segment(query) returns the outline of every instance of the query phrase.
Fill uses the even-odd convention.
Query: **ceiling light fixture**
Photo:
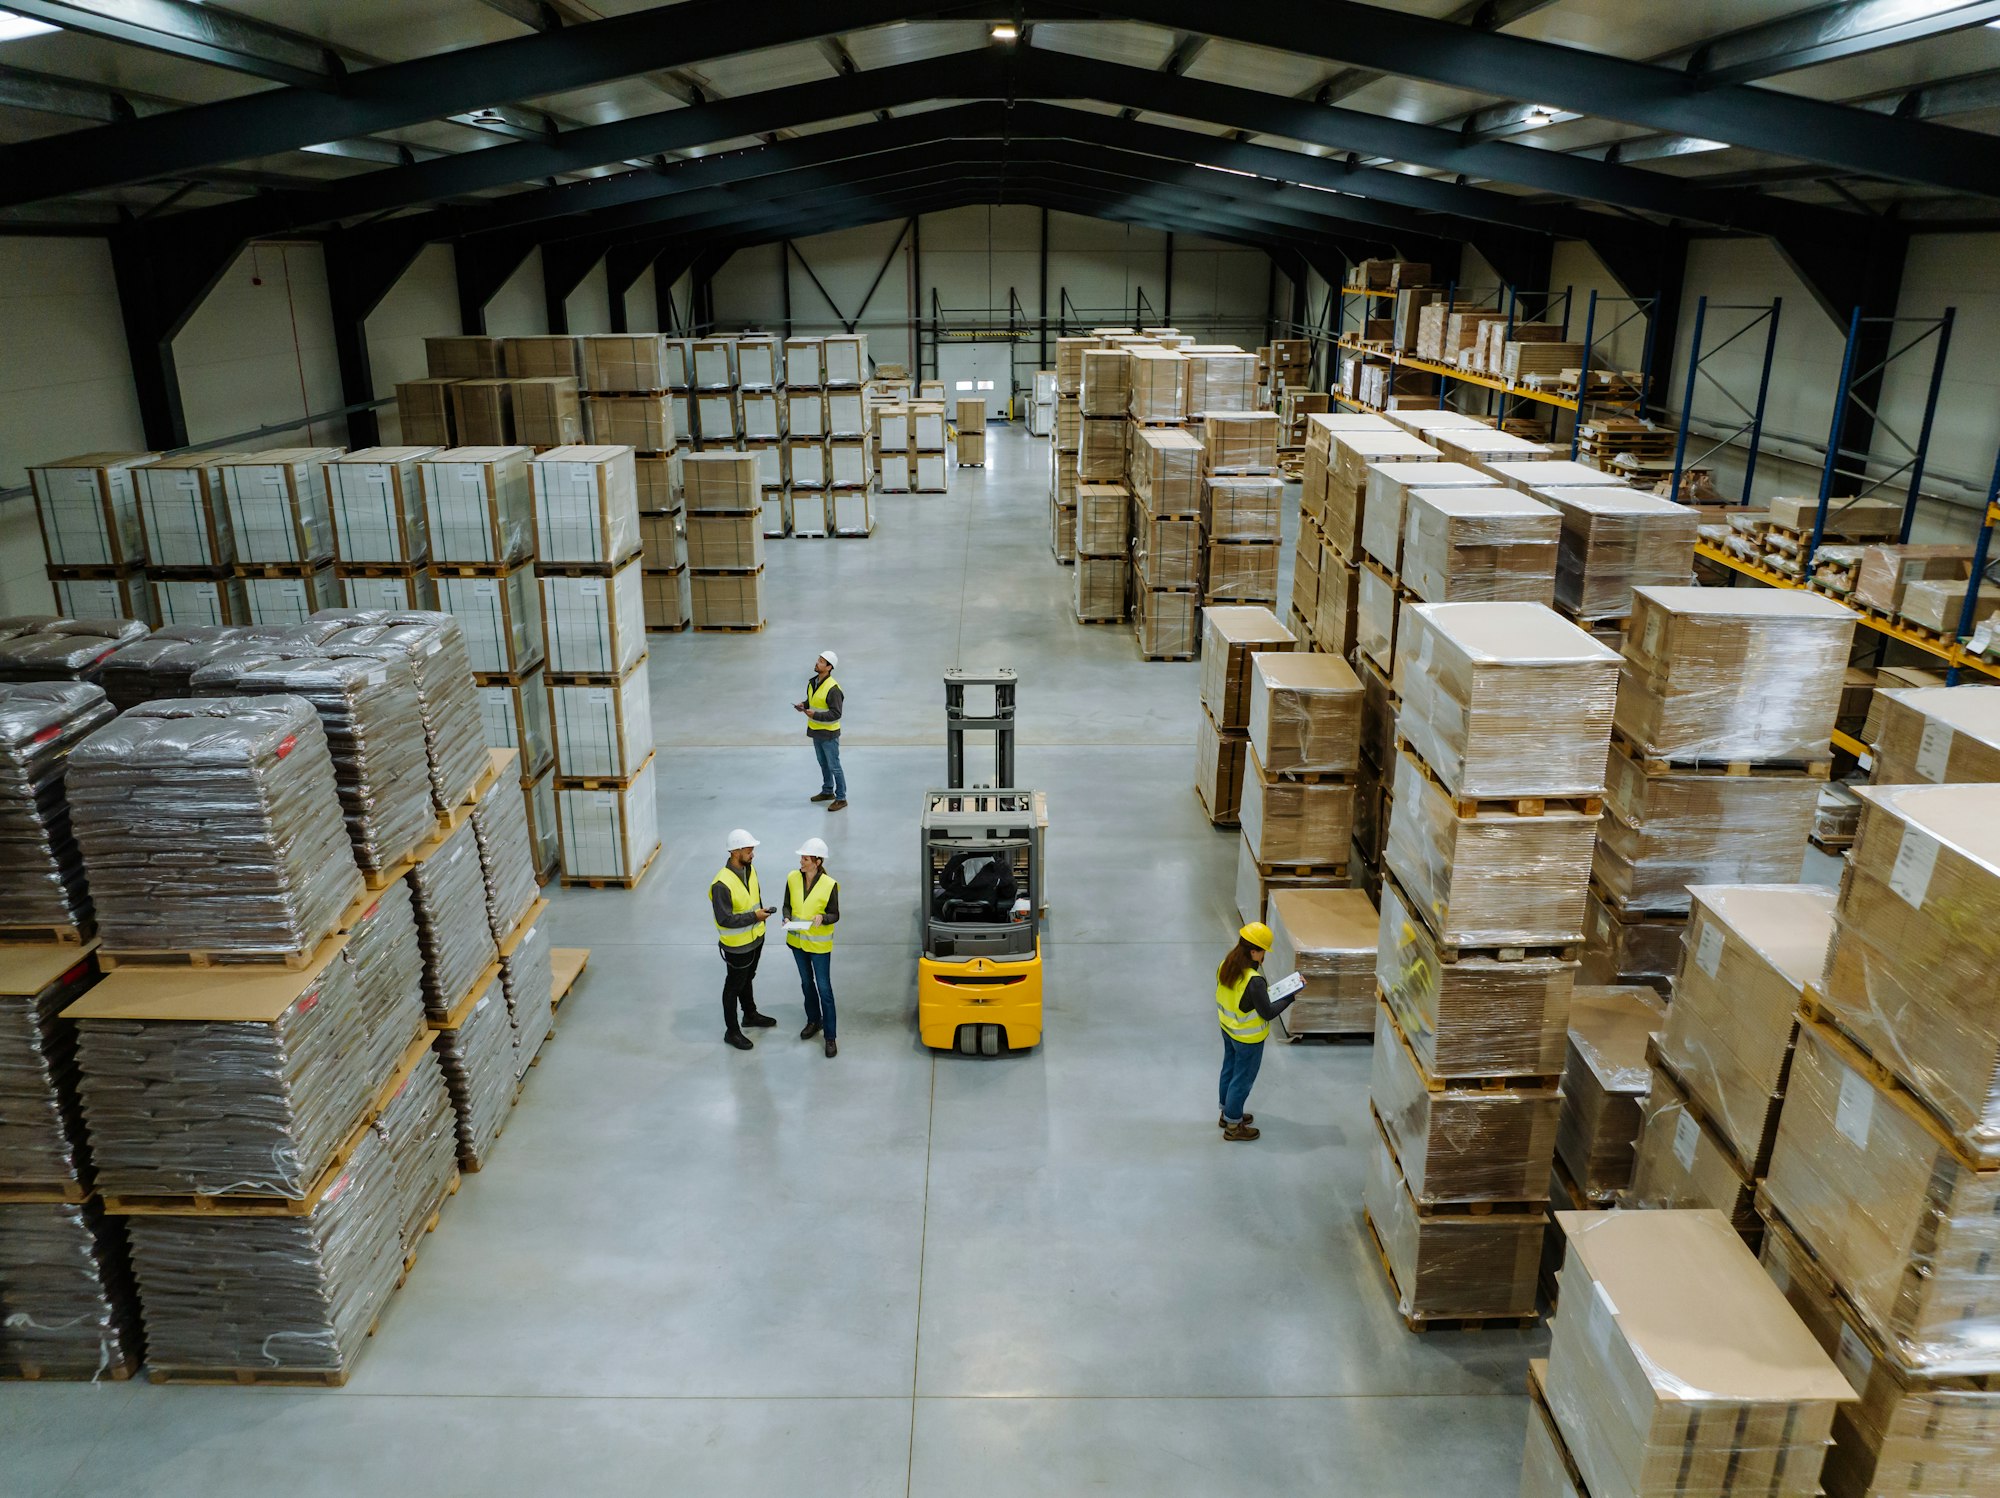
[[[15,40],[56,31],[58,27],[54,24],[20,15],[10,11],[0,10],[0,42]]]
[[[1539,128],[1554,123],[1558,117],[1558,112],[1554,107],[1543,104],[1530,105],[1524,119],[1524,124],[1531,128]]]
[[[1013,42],[1019,39],[1020,29],[1016,24],[1009,22],[1002,22],[992,26],[990,33],[991,40],[999,42]]]

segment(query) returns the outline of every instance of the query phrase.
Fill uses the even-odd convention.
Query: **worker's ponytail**
[[[1218,982],[1225,987],[1233,987],[1253,965],[1255,949],[1247,941],[1240,939],[1223,960],[1218,969]]]

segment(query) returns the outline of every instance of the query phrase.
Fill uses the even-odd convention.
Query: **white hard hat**
[[[759,844],[758,840],[745,829],[738,828],[731,831],[728,835],[727,850],[732,851],[745,848],[755,849]]]
[[[824,659],[830,667],[838,667],[838,658],[834,651],[830,650],[824,650],[819,653],[819,658]]]
[[[798,856],[810,856],[824,861],[828,855],[828,849],[826,843],[817,837],[813,837],[806,840],[798,850]]]

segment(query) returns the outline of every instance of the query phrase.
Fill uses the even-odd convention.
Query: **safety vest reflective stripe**
[[[830,693],[839,684],[830,672],[825,680],[816,686],[809,686],[808,707],[815,712],[828,710]],[[808,718],[808,731],[829,732],[837,731],[841,725],[838,720],[825,722]]]
[[[834,942],[835,929],[820,922],[838,882],[823,872],[810,891],[805,890],[802,870],[795,869],[786,876],[790,918],[810,920],[813,924],[808,931],[787,933],[787,944],[809,953],[831,952]]]
[[[1258,969],[1251,967],[1232,985],[1217,981],[1216,997],[1220,1027],[1224,1033],[1241,1042],[1248,1043],[1262,1042],[1268,1035],[1271,1024],[1252,1011],[1245,1013],[1241,1007],[1242,998],[1252,978],[1258,975]]]
[[[726,864],[715,877],[729,893],[733,913],[742,914],[760,908],[761,892],[755,867],[750,870],[747,884]],[[761,940],[764,933],[761,923],[740,927],[726,927],[717,922],[719,941],[726,946],[747,946]]]

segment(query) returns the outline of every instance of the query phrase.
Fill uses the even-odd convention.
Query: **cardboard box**
[[[544,447],[574,444],[584,440],[585,427],[582,399],[574,376],[512,380],[511,401],[514,440],[525,445]],[[671,426],[667,441],[652,446],[671,446]]]
[[[1234,411],[1205,414],[1201,429],[1205,468],[1208,473],[1269,471],[1276,468],[1278,440],[1281,422],[1276,413],[1268,411]]]
[[[641,568],[636,557],[609,576],[542,576],[540,580],[548,666],[551,674],[616,676],[628,669],[645,651],[644,599]]]
[[[872,498],[868,490],[864,487],[835,489],[827,494],[828,526],[835,535],[861,537],[873,534]]]
[[[1362,554],[1360,532],[1369,468],[1377,462],[1440,462],[1439,450],[1426,442],[1394,428],[1333,431],[1330,436],[1326,509],[1322,524],[1328,540],[1349,560],[1358,562]]]
[[[1239,731],[1226,730],[1217,726],[1205,710],[1197,720],[1195,787],[1212,823],[1233,827],[1238,821],[1248,749],[1247,738]]]
[[[1556,1154],[1587,1202],[1605,1205],[1631,1181],[1644,1101],[1650,1087],[1651,1069],[1646,1057],[1650,1036],[1667,1018],[1658,993],[1643,985],[1577,987],[1571,1002],[1561,1105],[1555,1144]]]
[[[458,442],[454,406],[450,392],[455,379],[426,379],[398,383],[395,387],[399,435],[405,443],[450,447]]]
[[[1671,1072],[1655,1063],[1644,1105],[1631,1185],[1622,1200],[1626,1207],[1652,1209],[1705,1209],[1719,1212],[1745,1239],[1755,1239],[1760,1229],[1754,1206],[1754,1182]]]
[[[1530,491],[1560,513],[1562,530],[1556,578],[1556,603],[1577,617],[1588,619],[1620,618],[1632,612],[1632,590],[1643,586],[1684,586],[1692,573],[1698,514],[1688,507],[1627,488],[1538,489]]]
[[[670,571],[687,566],[686,544],[681,528],[681,516],[642,514],[640,518],[642,542],[642,566],[647,571]]]
[[[1253,743],[1244,776],[1240,819],[1249,856],[1259,864],[1324,869],[1345,868],[1353,832],[1355,788],[1349,783],[1289,781],[1269,774],[1259,762]]]
[[[1198,628],[1199,596],[1189,592],[1169,592],[1144,589],[1137,594],[1134,616],[1139,652],[1145,658],[1193,658],[1199,637]]]
[[[949,470],[945,453],[920,451],[915,455],[913,490],[919,493],[944,493],[948,491]]]
[[[512,445],[515,441],[512,396],[515,382],[502,378],[462,379],[450,387],[453,415],[452,428],[457,441],[467,445]]]
[[[155,574],[149,579],[154,613],[162,628],[178,625],[247,625],[251,622],[248,598],[241,578],[176,578]]]
[[[131,567],[146,561],[146,542],[134,480],[134,468],[155,461],[156,453],[93,453],[31,468],[29,473],[48,562],[55,566]]]
[[[442,574],[435,579],[439,608],[458,618],[473,671],[482,674],[518,674],[537,666],[545,657],[540,594],[531,563],[522,562],[500,577],[462,577]]]
[[[1894,616],[1902,613],[1906,585],[1921,580],[1966,581],[1969,577],[1974,548],[1960,545],[1870,545],[1863,549],[1852,595],[1854,605]]]
[[[1255,652],[1279,652],[1292,650],[1296,639],[1267,607],[1216,607],[1204,611],[1201,699],[1208,715],[1219,727],[1246,734],[1249,724],[1250,655]]]
[[[343,452],[342,448],[282,448],[239,456],[222,466],[223,483],[239,563],[315,564],[333,559],[334,541],[324,466]]]
[[[1541,1208],[1435,1216],[1424,1214],[1402,1181],[1387,1144],[1377,1132],[1368,1151],[1368,1172],[1364,1182],[1364,1208],[1396,1290],[1398,1312],[1413,1324],[1435,1319],[1531,1316],[1535,1309],[1537,1276],[1547,1213]]]
[[[698,391],[693,394],[695,432],[698,442],[704,446],[720,446],[733,447],[742,432],[737,392],[733,389]]]
[[[478,379],[499,377],[503,371],[499,340],[481,335],[428,336],[424,339],[428,375],[435,379]]]
[[[1284,889],[1272,892],[1267,902],[1267,917],[1274,939],[1265,966],[1269,973],[1281,976],[1296,973],[1306,981],[1277,1023],[1287,1036],[1326,1035],[1356,1036],[1371,1033],[1375,1008],[1375,973],[1379,915],[1365,892],[1357,889]]]
[[[761,479],[757,455],[727,451],[704,451],[685,455],[682,464],[684,503],[689,514],[710,513],[748,514],[758,510],[761,502]]]
[[[421,465],[435,450],[423,447],[375,447],[338,455],[327,464],[326,473],[337,560],[347,563],[421,564],[428,559],[430,547],[427,516],[422,496]]]
[[[1124,619],[1129,585],[1129,561],[1124,557],[1094,557],[1084,551],[1080,533],[1073,581],[1073,604],[1076,617],[1082,621],[1105,621]]]
[[[1556,511],[1535,499],[1491,486],[1438,489],[1426,486],[1408,491],[1403,529],[1401,573],[1404,585],[1423,602],[1527,602],[1547,606],[1553,602],[1561,520]],[[1455,465],[1431,464],[1418,466],[1442,469]]]
[[[1256,356],[1247,352],[1185,352],[1186,362],[1185,411],[1190,418],[1200,418],[1209,413],[1247,412],[1255,408],[1257,391]],[[1298,396],[1310,393],[1287,391],[1288,407]],[[1322,404],[1312,409],[1324,411],[1327,397],[1322,394],[1316,397]]]
[[[689,513],[685,518],[688,565],[696,572],[719,571],[760,571],[765,563],[765,549],[760,515],[756,514],[715,514]]]
[[[1386,673],[1394,674],[1398,625],[1403,609],[1395,583],[1373,564],[1362,566],[1357,575],[1356,649]]]
[[[1842,692],[1855,623],[1853,612],[1831,599],[1796,590],[1681,587],[1635,588],[1615,717],[1616,727],[1649,755],[1677,761],[1824,760]]]
[[[868,370],[867,335],[830,335],[823,340],[823,364],[825,383],[828,387],[857,386],[865,382]]]
[[[136,569],[126,574],[80,578],[51,576],[50,580],[55,596],[55,607],[62,616],[81,619],[132,619],[156,628],[158,621],[146,573]]]
[[[1076,544],[1078,555],[1096,557],[1122,557],[1127,554],[1129,542],[1129,494],[1121,483],[1079,483],[1077,499]]]
[[[222,452],[202,452],[167,457],[126,470],[123,477],[134,487],[143,537],[137,549],[155,567],[213,568],[231,565],[237,557],[224,491],[222,465],[241,455]]]
[[[1097,417],[1124,417],[1131,406],[1131,353],[1125,349],[1089,348],[1080,352],[1081,375],[1078,390],[1078,408],[1083,415]]]
[[[1277,601],[1279,556],[1278,542],[1211,543],[1207,549],[1207,581],[1203,595],[1205,603],[1218,605],[1273,604]]]
[[[536,534],[530,464],[533,454],[527,447],[455,447],[420,459],[420,483],[424,500],[426,529],[433,562],[493,564],[526,560],[535,554]]]
[[[1403,698],[1398,728],[1431,770],[1457,796],[1592,795],[1601,790],[1617,680],[1618,656],[1544,607],[1526,602],[1418,604],[1404,610],[1401,627],[1407,632],[1394,681]]]
[[[538,534],[537,558],[543,563],[620,563],[639,552],[638,511],[633,455],[628,448],[592,445],[552,449],[534,459],[531,470]]]
[[[550,719],[554,730],[558,778],[629,779],[654,752],[648,657],[643,654],[614,680],[586,685],[553,684],[549,687]]]
[[[1276,476],[1211,474],[1202,479],[1202,515],[1210,540],[1278,542],[1281,537],[1284,485]]]
[[[1567,1022],[1579,964],[1554,957],[1498,958],[1462,957],[1449,961],[1440,942],[1393,876],[1383,880],[1376,977],[1403,1033],[1427,1074],[1446,1078],[1557,1076],[1564,1067]]]
[[[1257,651],[1249,656],[1248,733],[1259,762],[1271,776],[1352,774],[1360,767],[1361,682],[1340,657],[1319,653]]]
[[[1463,465],[1428,461],[1389,461],[1371,464],[1366,472],[1359,536],[1361,552],[1381,563],[1391,576],[1398,575],[1402,560],[1407,500],[1412,489],[1497,488],[1493,477]]]
[[[1447,428],[1433,430],[1427,434],[1427,439],[1441,455],[1441,460],[1463,464],[1489,472],[1499,481],[1502,477],[1494,465],[1524,463],[1554,460],[1557,451],[1551,446],[1494,429]]]
[[[763,572],[689,573],[692,617],[696,628],[729,627],[760,627],[764,622],[762,595]]]
[[[1670,994],[1681,959],[1688,919],[1682,914],[1620,911],[1610,907],[1593,889],[1586,904],[1584,950],[1582,954],[1582,981],[1592,985],[1643,983]]]
[[[822,339],[815,337],[791,337],[783,341],[785,384],[794,391],[804,388],[816,388],[824,384],[824,345]]]
[[[521,379],[556,377],[570,380],[573,390],[586,374],[581,339],[568,335],[506,336],[499,340],[503,373],[510,378]]]
[[[812,439],[826,436],[826,407],[824,393],[816,389],[804,390],[789,388],[786,393],[786,420],[788,433],[795,439]]]
[[[649,631],[675,631],[683,628],[691,621],[691,607],[689,575],[685,567],[664,571],[646,571],[642,580],[646,626]]]
[[[1137,533],[1134,555],[1135,566],[1142,585],[1146,589],[1194,592],[1199,591],[1204,557],[1201,524],[1195,519],[1155,518],[1142,509],[1136,517]]]
[[[341,590],[331,562],[301,569],[298,575],[279,577],[246,577],[243,582],[250,623],[254,625],[302,625],[320,610],[342,606]]]
[[[1875,763],[1872,779],[1877,785],[2000,782],[2000,692],[1972,685],[1954,687],[1896,688],[1874,691],[1872,720],[1867,740],[1873,751]]]
[[[1123,479],[1125,463],[1125,422],[1119,419],[1085,417],[1081,424],[1077,471],[1081,482],[1119,482]]]
[[[825,397],[827,435],[833,437],[863,437],[868,429],[864,401],[860,390],[828,390]]]
[[[745,337],[737,340],[735,349],[737,381],[744,390],[766,389],[783,384],[783,345],[773,337]]]
[[[1900,533],[1904,503],[1899,499],[1876,497],[1833,498],[1829,503],[1824,533],[1825,540],[1868,541],[1892,539]],[[1773,526],[1808,535],[1814,529],[1819,502],[1816,496],[1778,496],[1768,501],[1768,522]]]
[[[523,783],[530,783],[554,766],[553,730],[549,715],[549,699],[543,670],[537,666],[517,683],[503,682],[479,685],[476,689],[485,741],[490,748],[516,750]]]
[[[1244,923],[1267,920],[1270,899],[1274,894],[1288,890],[1327,889],[1347,886],[1345,867],[1304,872],[1282,866],[1275,869],[1259,860],[1246,839],[1239,837],[1235,904],[1238,919]]]
[[[1131,349],[1128,376],[1130,385],[1129,410],[1134,420],[1142,422],[1180,422],[1187,413],[1188,360],[1177,352],[1154,348],[1136,347]],[[1085,354],[1086,390],[1091,355]]]
[[[1344,657],[1354,649],[1358,631],[1359,570],[1328,544],[1323,544],[1318,575],[1318,593],[1312,628],[1314,639],[1327,652]]]
[[[557,789],[556,796],[563,873],[566,877],[637,879],[660,847],[654,764],[650,760],[625,788],[603,790]]]
[[[1913,581],[1904,585],[1901,616],[1905,623],[1933,631],[1948,639],[1957,639],[1961,633],[1960,623],[1968,586],[1962,581]],[[1964,631],[1967,636],[1981,623],[2000,614],[2000,588],[1982,584],[1976,595],[1972,617]]]
[[[1551,1411],[1591,1494],[1813,1494],[1835,1410],[1854,1393],[1721,1215],[1695,1210],[1660,1213],[1559,1213],[1556,1220],[1569,1239],[1550,1344],[1547,1389]]]

